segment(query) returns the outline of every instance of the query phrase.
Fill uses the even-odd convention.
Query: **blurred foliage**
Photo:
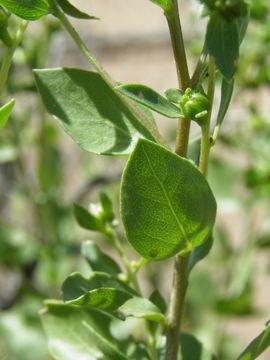
[[[35,90],[31,69],[45,67],[50,63],[53,46],[60,30],[57,22],[49,18],[44,20],[38,32],[29,32],[16,52],[7,88],[8,95],[17,96],[19,105],[11,117],[9,124],[0,133],[0,216],[0,332],[0,357],[9,360],[48,360],[46,340],[38,316],[44,298],[59,297],[61,283],[70,272],[82,268],[87,274],[88,269],[80,254],[80,243],[82,237],[75,222],[72,210],[73,201],[88,200],[89,188],[112,183],[116,178],[98,178],[87,181],[85,190],[76,184],[73,195],[65,194],[65,185],[72,174],[62,141],[57,130],[48,119],[41,105]],[[255,277],[254,268],[254,257],[262,250],[270,247],[270,164],[269,160],[270,146],[270,122],[269,109],[265,112],[265,103],[269,97],[270,75],[270,13],[268,0],[251,1],[251,21],[247,37],[242,47],[242,57],[237,76],[238,87],[235,102],[240,101],[246,110],[235,123],[231,123],[221,137],[221,145],[215,150],[210,169],[210,183],[218,200],[220,211],[230,211],[244,217],[245,231],[241,239],[232,240],[227,226],[221,221],[214,236],[215,244],[206,264],[201,264],[201,270],[191,274],[184,325],[188,329],[192,329],[210,346],[214,342],[219,360],[231,360],[239,351],[237,340],[230,338],[226,331],[223,314],[238,317],[250,316],[259,311],[254,302]],[[115,321],[115,327],[124,334],[129,327],[139,334],[141,323],[137,320],[125,322]],[[154,287],[160,277],[154,274],[150,265],[148,271],[148,288]],[[110,243],[100,239],[100,247],[110,250]],[[90,174],[83,161],[80,170],[82,174]],[[95,259],[89,257],[87,262],[96,267]],[[260,212],[259,226],[256,220],[259,208]],[[100,256],[99,249],[95,247],[95,256]],[[142,347],[138,360],[145,353]],[[244,159],[239,166],[237,158]],[[246,209],[247,203],[251,210],[247,213]],[[108,256],[108,267],[112,261]],[[83,251],[86,258],[86,244]]]

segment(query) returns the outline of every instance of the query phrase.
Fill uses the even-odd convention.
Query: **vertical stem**
[[[176,360],[178,356],[180,329],[185,297],[188,281],[188,256],[177,255],[175,258],[172,289],[167,320],[168,327],[167,328],[166,354],[165,359],[168,360]],[[184,91],[189,85],[190,79],[183,38],[177,0],[173,0],[173,7],[166,13],[165,11],[170,32],[178,78],[179,85]],[[190,121],[182,118],[178,123],[178,127],[175,152],[182,157],[186,157],[187,153],[190,128]]]
[[[18,29],[14,40],[12,46],[6,48],[5,51],[2,62],[2,65],[0,71],[0,99],[2,96],[5,88],[8,75],[12,61],[13,56],[16,49],[23,37],[25,31],[28,25],[28,21],[22,21]]]
[[[184,91],[189,85],[190,79],[183,37],[182,33],[182,29],[179,15],[178,2],[177,0],[173,0],[173,5],[165,14],[169,28],[170,34],[174,55],[175,60],[179,86]],[[187,152],[189,135],[190,129],[190,121],[185,119],[180,119],[178,122],[178,127],[175,152],[179,155],[185,157]]]
[[[213,104],[215,89],[215,70],[216,72],[215,64],[213,58],[210,58],[209,65],[209,72],[208,91],[207,93],[209,101],[210,106],[205,124],[202,125],[202,131],[201,146],[200,159],[199,166],[200,170],[205,177],[207,177],[208,170],[209,156],[211,147],[210,134],[210,129],[211,119]]]

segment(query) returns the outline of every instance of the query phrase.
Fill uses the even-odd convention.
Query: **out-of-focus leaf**
[[[74,204],[74,213],[77,221],[80,226],[88,230],[103,232],[104,230],[104,225],[102,221],[97,217],[93,215],[93,214],[82,207],[76,204]]]
[[[212,233],[205,242],[200,246],[194,249],[193,250],[190,255],[189,257],[189,261],[188,266],[189,271],[191,271],[196,264],[197,263],[206,257],[209,253],[212,247],[214,239]]]
[[[126,317],[130,317],[129,316],[137,318],[144,319],[156,322],[163,323],[165,322],[165,318],[163,314],[162,314],[157,306],[153,304],[150,300],[143,298],[138,297],[134,297],[122,305],[118,310],[118,312]]]
[[[102,252],[98,246],[93,242],[89,240],[83,243],[81,249],[82,255],[83,255],[93,271],[97,271],[109,273],[109,274],[117,276],[121,271],[121,270],[118,264],[110,257]]]
[[[6,124],[13,108],[15,104],[15,99],[12,99],[6,104],[0,108],[0,129],[4,127]]]
[[[165,300],[158,290],[156,289],[155,289],[150,296],[149,299],[155,306],[157,306],[162,313],[165,314],[167,310],[167,304]]]
[[[72,360],[76,359],[99,360],[104,358],[112,360],[128,360],[124,354],[118,350],[117,346],[109,331],[110,317],[100,311],[93,308],[82,308],[55,302],[46,302],[46,306],[41,315],[42,322],[45,330],[49,338],[49,349],[52,356],[59,360]]]

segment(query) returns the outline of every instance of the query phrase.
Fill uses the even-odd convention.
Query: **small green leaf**
[[[120,272],[121,274],[121,270],[117,263],[110,257],[102,252],[98,246],[93,242],[89,240],[83,243],[81,249],[82,255],[83,255],[93,271],[107,272],[108,273],[117,276]]]
[[[73,300],[67,301],[66,304],[85,306],[91,306],[108,311],[114,311],[117,309],[129,299],[133,296],[126,292],[112,288],[107,288],[103,287],[89,291],[83,295]]]
[[[221,96],[220,105],[217,117],[216,124],[217,125],[221,125],[227,112],[232,96],[234,86],[234,82],[233,79],[229,81],[225,78],[222,79]]]
[[[125,155],[131,152],[138,138],[145,137],[153,140],[153,138],[147,129],[142,125],[128,108],[123,103],[119,96],[115,93],[97,73],[76,69],[63,69],[42,70],[36,70],[35,73],[36,82],[43,101],[49,113],[56,117],[65,130],[84,150],[98,154]]]
[[[238,58],[239,54],[239,30],[237,20],[238,19],[228,20],[221,15],[217,12],[213,12],[210,17],[207,29],[206,39],[206,43],[210,54],[214,57],[216,64],[221,73],[229,80],[232,78],[235,72]]]
[[[266,325],[265,329],[254,339],[240,355],[237,359],[238,360],[253,360],[259,357],[270,345],[270,323],[269,321]]]
[[[121,214],[128,240],[140,255],[148,259],[161,260],[174,255],[181,251],[190,251],[195,247],[199,246],[207,239],[214,225],[216,212],[216,202],[207,182],[197,168],[189,161],[174,154],[162,147],[146,140],[139,140],[127,164],[123,174],[121,188]]]
[[[49,339],[49,349],[52,356],[58,360],[64,360],[85,359],[98,360],[104,358],[114,360],[129,360],[117,347],[114,339],[109,332],[110,317],[97,309],[93,308],[82,308],[55,302],[46,302],[46,306],[41,315],[42,323]]]
[[[170,118],[179,118],[183,116],[181,110],[170,102],[164,97],[159,94],[154,90],[147,86],[140,84],[127,84],[125,85],[119,85],[116,89],[133,100],[161,114]]]
[[[96,17],[83,12],[78,9],[67,0],[57,0],[58,5],[59,5],[64,12],[66,14],[75,18],[82,19],[99,19]]]
[[[5,8],[14,14],[26,20],[37,20],[42,17],[46,15],[50,12],[50,5],[48,0],[0,0],[0,5],[4,6]]]
[[[4,127],[5,126],[12,111],[15,104],[15,99],[12,99],[6,104],[0,108],[0,129]]]
[[[180,89],[172,88],[168,88],[170,89],[166,89],[164,93],[167,99],[172,103],[179,104],[183,95],[183,93]]]
[[[196,248],[192,251],[189,257],[189,261],[188,266],[189,271],[191,271],[196,264],[198,262],[205,258],[209,253],[213,245],[213,241],[214,241],[212,233],[208,238],[203,244]]]
[[[107,194],[103,192],[100,192],[99,196],[102,209],[103,217],[105,221],[107,221],[111,222],[115,218],[113,210],[113,204],[111,200]]]
[[[62,290],[63,296],[64,301],[69,301],[77,299],[83,295],[87,294],[88,292],[96,289],[105,288],[113,288],[117,290],[125,292],[131,295],[136,295],[136,292],[127,285],[118,279],[109,274],[101,272],[95,272],[88,278],[83,277],[80,273],[74,273],[67,277],[62,286]]]
[[[167,305],[165,300],[158,290],[156,290],[158,289],[154,290],[149,299],[155,306],[157,306],[162,313],[165,314],[167,310]]]
[[[76,204],[74,204],[74,213],[77,221],[80,226],[88,230],[96,231],[100,232],[104,232],[104,225],[101,220],[82,207]]]
[[[164,316],[160,311],[157,306],[154,305],[150,300],[143,298],[137,297],[133,297],[135,298],[130,299],[119,308],[118,311],[119,312],[126,317],[133,317],[141,319],[144,319],[161,323],[165,323],[165,318]]]

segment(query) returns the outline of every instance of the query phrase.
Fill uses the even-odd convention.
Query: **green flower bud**
[[[185,92],[180,101],[180,106],[184,115],[186,119],[193,120],[201,124],[203,123],[207,116],[209,108],[209,102],[208,98],[204,93],[200,92],[193,91],[192,89],[188,88]]]

